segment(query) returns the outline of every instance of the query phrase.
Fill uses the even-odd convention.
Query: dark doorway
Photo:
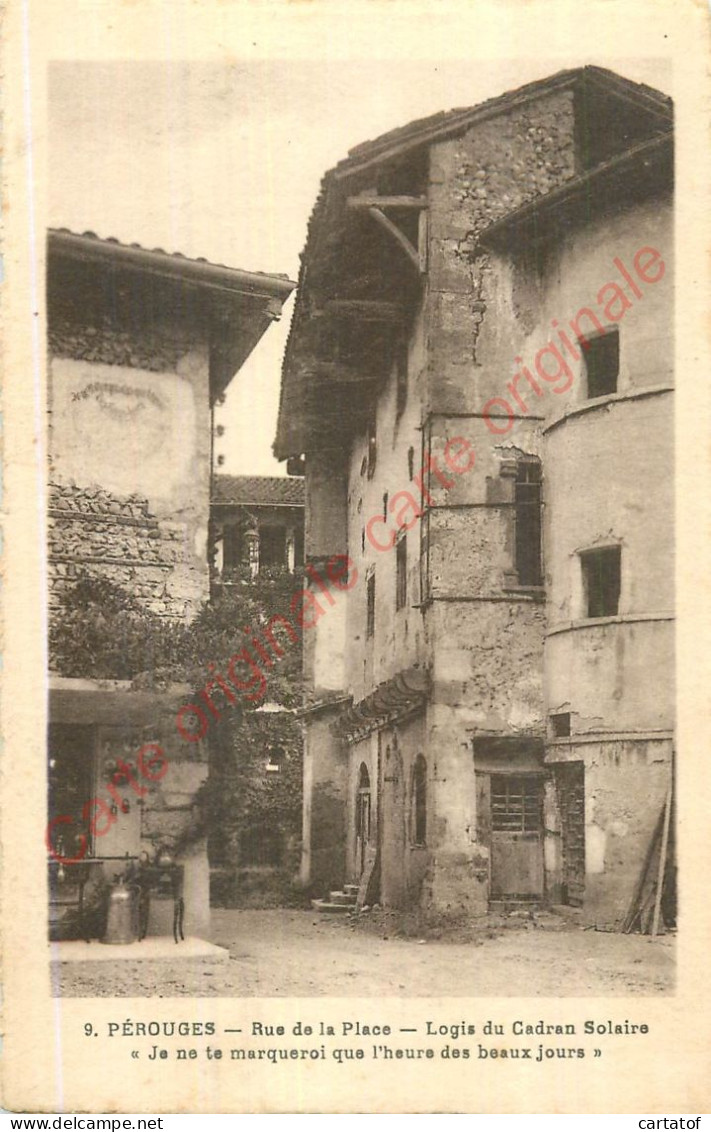
[[[76,856],[82,845],[82,836],[89,836],[87,820],[82,817],[82,811],[93,796],[93,781],[95,734],[93,726],[54,724],[48,728],[48,807],[50,823],[58,818],[71,819],[70,821],[57,821],[52,830],[52,844],[57,855],[69,858]],[[91,844],[82,855],[91,856]]]
[[[554,772],[556,789],[561,822],[562,850],[561,903],[574,906],[582,906],[584,897],[585,875],[585,806],[584,765],[581,761],[556,765]]]

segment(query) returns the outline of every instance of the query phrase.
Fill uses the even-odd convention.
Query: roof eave
[[[50,250],[69,257],[103,263],[111,261],[114,265],[173,280],[179,279],[196,286],[255,297],[285,301],[297,285],[286,276],[248,272],[240,269],[230,268],[163,252],[150,250],[51,228],[48,234]]]
[[[406,153],[410,150],[455,136],[464,132],[472,125],[497,116],[536,97],[565,89],[571,89],[584,82],[629,101],[633,101],[643,110],[662,119],[673,120],[670,100],[652,88],[635,83],[603,68],[588,66],[580,68],[564,70],[548,78],[533,81],[513,92],[504,93],[476,106],[449,112],[423,122],[421,129],[413,129],[410,135],[397,130],[352,149],[348,156],[332,169],[329,175],[338,181],[355,175],[375,165]]]
[[[541,225],[547,221],[554,225],[562,220],[564,206],[574,204],[579,201],[589,201],[591,188],[597,189],[601,182],[618,182],[629,174],[634,167],[648,174],[653,163],[661,167],[665,160],[669,160],[670,183],[673,176],[672,158],[673,154],[673,130],[632,148],[625,153],[586,173],[572,179],[556,189],[527,203],[490,225],[479,234],[477,243],[480,248],[497,251],[510,249],[512,241],[518,239],[522,230],[531,225]]]
[[[304,508],[305,504],[303,501],[288,502],[282,501],[278,502],[274,501],[239,499],[231,500],[213,499],[209,502],[211,507],[251,507],[270,508],[293,509],[298,510]]]
[[[409,136],[397,139],[386,145],[384,138],[364,143],[362,147],[358,147],[346,158],[330,171],[335,180],[340,180],[357,174],[372,166],[420,147],[464,133],[472,123],[499,116],[510,109],[529,100],[535,94],[572,87],[579,77],[577,71],[563,71],[547,80],[543,80],[528,84],[505,102],[507,95],[499,96],[483,104],[465,109],[460,112],[452,111],[445,115],[446,121],[425,127]]]

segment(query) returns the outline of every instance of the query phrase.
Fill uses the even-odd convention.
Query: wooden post
[[[669,834],[672,797],[672,788],[671,783],[667,793],[664,814],[664,820],[659,860],[652,929],[651,936],[655,937],[658,933],[659,921],[664,877]]]

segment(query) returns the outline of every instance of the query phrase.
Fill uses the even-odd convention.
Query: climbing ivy
[[[301,587],[299,577],[283,571],[225,587],[217,597],[203,604],[192,622],[178,622],[157,615],[142,607],[129,591],[106,579],[83,576],[60,596],[50,615],[49,637],[50,667],[56,674],[68,677],[129,680],[139,687],[163,688],[171,683],[187,682],[198,688],[204,687],[213,665],[219,671],[235,653],[247,648],[258,662],[266,680],[264,694],[251,702],[244,696],[238,698],[243,711],[269,700],[290,708],[300,703],[301,641],[293,641],[285,632],[277,633],[281,656],[266,645],[261,634],[265,625],[275,614],[293,620],[289,601]],[[253,643],[254,638],[263,647],[271,664],[261,659]]]
[[[264,831],[266,850],[270,839],[280,838],[282,875],[291,877],[295,869],[301,825],[302,772],[300,728],[291,711],[301,703],[301,642],[279,634],[282,656],[268,652],[262,629],[276,613],[294,622],[289,602],[302,586],[299,576],[275,571],[268,576],[239,581],[205,604],[190,624],[170,621],[142,608],[130,593],[106,579],[83,577],[63,594],[50,619],[49,643],[52,670],[62,676],[130,680],[135,688],[164,688],[173,683],[188,683],[198,693],[218,671],[225,675],[230,657],[246,647],[259,663],[267,684],[261,696],[253,701],[240,694],[209,730],[210,776],[194,799],[191,820],[181,840],[191,841],[208,834],[212,859],[237,867],[254,862],[255,845],[245,854],[245,838],[255,834],[259,859],[259,830]],[[267,770],[267,763],[278,749],[283,753],[278,772]],[[271,666],[260,658],[254,644],[255,638],[273,659]],[[178,854],[183,846],[177,843],[171,848]]]

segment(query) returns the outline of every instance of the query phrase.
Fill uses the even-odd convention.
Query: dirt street
[[[77,997],[91,996],[306,997],[310,996],[357,997],[515,996],[656,995],[674,991],[674,937],[623,936],[562,925],[511,924],[492,939],[485,933],[468,943],[381,937],[383,932],[363,932],[346,919],[293,910],[214,910],[211,941],[229,949],[229,960],[145,961],[68,963],[53,965],[55,993]]]

